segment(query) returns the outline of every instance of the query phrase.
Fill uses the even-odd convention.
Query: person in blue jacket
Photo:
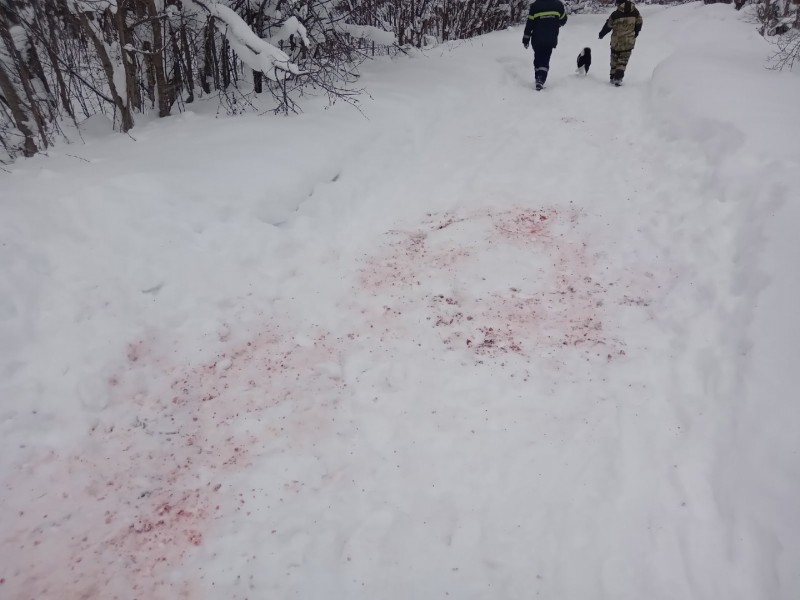
[[[534,52],[534,65],[536,89],[541,91],[547,78],[552,51],[557,46],[559,30],[567,21],[567,17],[564,5],[560,0],[536,0],[531,4],[523,38],[523,46],[527,49],[530,43]]]

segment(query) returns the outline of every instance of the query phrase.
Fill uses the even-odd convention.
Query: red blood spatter
[[[532,236],[543,236],[551,234],[547,222],[550,218],[546,212],[528,209],[513,210],[491,215],[493,223],[501,236],[518,241],[530,242]],[[551,216],[558,216],[559,212],[553,208],[548,211]]]
[[[339,342],[318,330],[298,344],[296,332],[279,325],[265,325],[259,333],[236,345],[229,339],[226,352],[193,368],[173,362],[166,351],[158,352],[153,341],[132,360],[129,346],[106,391],[113,399],[112,408],[88,429],[84,444],[61,451],[32,451],[4,481],[5,486],[28,490],[24,509],[21,505],[11,534],[1,541],[4,558],[19,575],[14,578],[11,597],[104,599],[108,598],[191,599],[204,597],[194,574],[182,575],[181,566],[214,535],[213,523],[223,513],[238,510],[238,498],[231,498],[223,482],[251,463],[251,452],[277,436],[290,437],[298,448],[310,443],[331,420],[322,413],[335,409],[344,384],[336,373],[322,367],[335,361]],[[292,403],[291,416],[277,421],[269,410],[285,402]],[[47,548],[48,561],[41,560],[40,548]],[[346,343],[358,344],[357,332]]]
[[[450,226],[467,220],[467,218],[457,216],[451,213],[447,213],[440,215],[436,215],[432,213],[428,213],[427,218],[423,223],[423,225],[430,230],[437,231],[444,229]]]
[[[309,448],[330,423],[345,384],[333,366],[342,348],[363,344],[363,338],[391,345],[419,326],[417,315],[406,323],[407,310],[421,307],[445,349],[473,356],[476,362],[501,361],[506,357],[602,351],[610,357],[625,356],[624,343],[616,337],[606,308],[611,304],[643,309],[649,301],[634,277],[622,286],[602,279],[597,256],[581,229],[581,217],[578,211],[520,209],[433,217],[416,230],[389,233],[385,251],[364,259],[358,296],[376,297],[375,303],[360,307],[362,328],[335,335],[317,329],[299,338],[286,319],[266,322],[252,337],[239,341],[227,330],[216,338],[226,349],[202,364],[184,365],[151,338],[138,339],[119,356],[118,369],[105,379],[112,407],[87,427],[85,443],[63,451],[36,446],[3,481],[8,489],[25,489],[25,501],[7,512],[17,515],[11,533],[0,543],[14,570],[11,597],[146,598],[153,600],[202,597],[194,576],[182,576],[181,567],[193,553],[201,552],[214,533],[213,522],[222,514],[250,509],[244,498],[232,497],[226,484],[233,474],[248,466],[267,441],[285,436],[298,451]],[[503,245],[530,256],[544,257],[549,267],[538,287],[529,289],[515,282],[504,289],[478,293],[469,285],[460,286],[459,294],[437,293],[423,282],[446,279],[459,280],[463,269],[485,249]],[[446,242],[463,222],[484,235],[470,244]],[[275,419],[271,409],[290,403],[291,415]],[[286,490],[297,494],[301,484],[291,484]],[[40,560],[41,548],[47,548],[48,561]]]
[[[490,358],[510,354],[551,354],[572,349],[599,356],[619,356],[624,345],[606,325],[607,315],[605,307],[613,298],[612,283],[599,277],[603,270],[592,253],[580,229],[581,213],[577,210],[520,208],[506,211],[477,212],[459,216],[430,214],[421,230],[391,233],[401,239],[390,242],[388,254],[367,259],[362,275],[362,285],[375,294],[387,294],[391,300],[381,315],[372,315],[388,329],[402,330],[403,305],[424,302],[430,309],[429,323],[438,331],[445,346],[451,349],[465,349],[479,357]],[[427,276],[432,282],[446,276],[458,280],[459,271],[483,248],[497,247],[510,244],[521,252],[546,258],[552,266],[546,276],[545,285],[529,290],[511,286],[506,290],[478,295],[471,293],[468,283],[463,284],[463,297],[457,299],[443,295],[425,296],[422,281]],[[437,247],[447,249],[434,252],[428,242],[431,235],[459,222],[482,226],[486,236],[469,247],[438,243]],[[622,303],[642,305],[638,301]]]
[[[471,248],[456,245],[432,246],[430,237],[445,235],[442,231],[456,224],[468,221],[470,217],[456,217],[451,214],[440,216],[430,214],[422,229],[407,231],[393,230],[387,233],[391,236],[390,251],[386,254],[366,257],[366,265],[362,272],[361,283],[364,288],[378,293],[405,289],[409,287],[424,285],[426,271],[448,271],[454,269],[465,259],[471,255]]]

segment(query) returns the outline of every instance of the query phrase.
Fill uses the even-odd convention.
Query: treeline
[[[762,0],[756,5],[756,10],[761,27],[760,33],[768,39],[772,38],[776,51],[772,61],[774,67],[781,69],[786,68],[791,69],[800,59],[800,0]]]
[[[255,98],[269,94],[275,112],[295,112],[303,93],[311,90],[348,101],[354,93],[348,85],[356,76],[355,67],[363,60],[386,53],[482,34],[518,22],[527,10],[527,0],[328,0],[225,0],[217,3],[206,0],[0,0],[0,142],[7,157],[30,156],[47,148],[81,121],[98,113],[108,116],[120,132],[131,130],[141,114],[169,115],[202,97],[217,96],[225,110],[234,113],[255,105]]]

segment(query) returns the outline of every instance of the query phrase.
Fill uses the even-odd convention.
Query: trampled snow
[[[299,117],[216,119],[199,111],[139,126],[128,136],[98,134],[14,165],[0,180],[0,598],[244,599],[463,598],[790,600],[800,597],[800,461],[796,298],[800,289],[796,239],[800,115],[785,108],[799,96],[798,76],[764,69],[769,47],[730,5],[644,9],[645,23],[622,89],[607,85],[608,44],[596,40],[603,16],[573,16],[563,31],[546,90],[537,94],[519,28],[370,66],[361,82],[372,94],[361,114],[347,106],[314,107]],[[573,75],[576,54],[589,44],[595,57],[588,78]]]

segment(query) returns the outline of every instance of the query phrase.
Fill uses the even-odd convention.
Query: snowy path
[[[666,139],[653,103],[651,77],[679,32],[702,39],[703,23],[681,29],[701,8],[651,12],[623,90],[606,85],[607,45],[596,43],[601,17],[574,17],[563,33],[548,89],[538,95],[529,88],[530,65],[517,30],[495,34],[425,60],[404,60],[364,78],[376,101],[366,107],[369,122],[341,108],[292,120],[215,121],[192,115],[140,130],[137,144],[115,138],[68,150],[91,160],[87,165],[64,156],[25,162],[9,178],[8,279],[3,353],[2,460],[0,596],[12,598],[305,598],[789,599],[799,582],[774,575],[796,552],[796,542],[781,550],[775,531],[739,523],[723,477],[736,419],[725,401],[734,391],[743,333],[729,326],[751,298],[734,294],[742,207],[722,200],[709,182],[710,159],[688,141]],[[596,56],[590,79],[571,76],[573,56],[590,40]]]

